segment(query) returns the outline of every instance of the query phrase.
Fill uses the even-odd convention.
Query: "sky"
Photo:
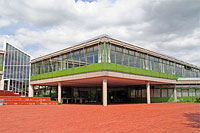
[[[0,48],[3,48],[3,42],[6,41],[28,53],[35,58],[59,50],[72,46],[81,42],[100,35],[105,34],[122,41],[128,42],[135,45],[163,54],[200,66],[200,0],[0,0]]]

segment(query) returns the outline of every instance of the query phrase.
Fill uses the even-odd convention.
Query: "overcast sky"
[[[3,41],[6,41],[22,49],[34,57],[36,57],[68,47],[102,34],[107,34],[114,38],[137,45],[150,50],[174,57],[181,60],[200,66],[200,0],[95,0],[97,1],[89,0],[80,1],[82,0],[0,0],[0,46],[3,47]]]

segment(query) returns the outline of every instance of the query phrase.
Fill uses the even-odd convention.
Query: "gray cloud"
[[[5,18],[8,20],[14,20],[19,23],[22,22],[41,30],[37,30],[24,28],[20,28],[12,32],[15,34],[5,40],[10,40],[14,43],[15,42],[28,50],[28,52],[35,57],[67,47],[89,38],[103,34],[108,34],[120,40],[126,41],[160,53],[169,55],[188,62],[200,65],[200,61],[197,55],[200,51],[200,0],[152,0],[148,1],[134,0],[117,0],[115,1],[99,0],[92,2],[86,2],[78,1],[77,3],[73,1],[69,1],[53,0],[49,1],[43,0],[31,0],[27,1],[23,0],[0,0],[0,17]],[[42,45],[42,50],[33,51],[28,48],[39,44]],[[0,39],[5,39],[5,35],[0,35]]]

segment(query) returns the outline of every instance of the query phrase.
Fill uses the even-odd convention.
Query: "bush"
[[[62,105],[62,102],[58,102],[58,105]]]
[[[198,103],[200,103],[200,97],[197,97],[195,102]]]

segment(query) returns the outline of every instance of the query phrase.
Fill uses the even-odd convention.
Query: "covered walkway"
[[[97,103],[101,103],[105,106],[107,106],[108,102],[112,104],[112,101],[116,102],[117,97],[122,103],[124,101],[125,103],[128,93],[133,93],[131,91],[131,86],[133,90],[134,88],[135,90],[136,86],[142,86],[139,88],[145,90],[141,93],[145,93],[144,97],[146,97],[146,103],[149,104],[151,103],[151,86],[156,85],[163,84],[175,84],[176,81],[174,80],[157,78],[138,75],[129,74],[116,72],[105,71],[101,71],[99,72],[94,72],[90,73],[73,75],[69,76],[47,79],[45,79],[37,81],[32,81],[31,84],[29,92],[30,96],[33,96],[34,90],[34,86],[39,85],[53,86],[57,86],[57,98],[59,102],[63,102],[65,100],[66,104],[70,102],[75,103],[92,102],[92,100],[88,100],[89,98],[83,96],[84,94],[83,90],[84,91],[88,91],[89,87],[90,89],[90,93],[93,92],[95,93],[95,98],[93,102]],[[177,98],[176,93],[176,89],[175,85],[174,86],[174,91],[173,93],[174,99],[175,102]],[[71,94],[62,98],[62,92],[66,90],[66,93]],[[90,88],[95,88],[96,93],[93,89]],[[81,90],[83,95],[80,94]],[[127,93],[122,96],[123,94],[121,93]],[[129,89],[130,91],[127,90]]]

